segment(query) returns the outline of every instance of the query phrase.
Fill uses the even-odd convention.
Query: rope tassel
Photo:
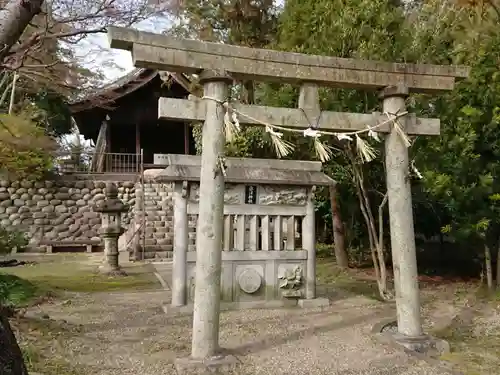
[[[234,111],[230,111],[226,101],[223,105],[226,110],[224,116],[224,131],[226,138],[226,142],[232,142],[241,129],[239,121],[237,115]]]
[[[315,137],[314,140],[314,146],[316,154],[322,163],[329,161],[332,158],[333,152],[332,148],[329,146],[323,143],[319,140],[319,137]]]
[[[368,162],[372,161],[376,157],[377,153],[375,149],[362,139],[356,134],[356,146],[358,153],[363,161]]]
[[[399,121],[395,120],[393,124],[396,131],[407,148],[411,146],[411,141],[405,133]]]
[[[411,146],[411,141],[405,133],[401,124],[398,120],[399,116],[394,115],[387,112],[385,112],[385,113],[390,121],[391,120],[394,128],[407,148]],[[391,119],[391,115],[395,117]]]
[[[266,132],[270,135],[271,141],[275,149],[277,156],[280,158],[284,157],[290,154],[294,149],[294,145],[290,142],[282,139],[283,133],[277,132],[270,126],[266,126]]]

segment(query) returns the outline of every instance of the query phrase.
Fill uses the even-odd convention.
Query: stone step
[[[148,207],[158,207],[162,209],[171,209],[173,208],[172,205],[167,204],[164,202],[156,201],[158,202],[152,201],[148,201],[150,202],[145,202],[145,206]]]
[[[173,250],[171,249],[151,250],[149,248],[145,251],[144,255],[144,259],[156,259],[160,258],[161,259],[172,258],[173,256]]]
[[[146,223],[151,224],[150,226],[161,227],[173,226],[173,218],[169,218],[162,220],[161,219],[159,216],[146,216]]]
[[[155,227],[166,227],[166,222],[161,220],[157,221],[153,221]]]
[[[148,251],[170,251],[174,248],[172,246],[168,245],[150,245],[152,246],[147,246],[146,249]]]
[[[169,259],[173,258],[173,251],[156,251],[154,257],[156,259]]]
[[[148,211],[157,211],[165,213],[165,215],[169,214],[173,214],[173,211],[171,207],[166,207],[162,205],[158,204],[156,205],[150,204],[145,206],[145,210]]]
[[[172,228],[165,226],[156,226],[152,225],[150,226],[146,225],[146,229],[145,233],[148,234],[148,233],[151,234],[156,232],[159,233],[164,233],[162,234],[169,232]]]
[[[149,235],[146,235],[146,240],[145,238],[146,246],[163,246],[172,245],[173,243],[173,238],[170,236],[165,236],[161,238],[157,238],[153,236]]]
[[[152,223],[146,223],[146,228],[153,228],[154,230],[154,232],[169,233],[173,233],[174,232],[174,228],[173,225],[165,225],[160,227],[156,226]]]
[[[151,197],[147,197],[144,199],[144,203],[160,203],[163,202],[159,199],[152,199]]]

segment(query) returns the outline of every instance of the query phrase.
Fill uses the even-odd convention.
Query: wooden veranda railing
[[[75,173],[83,173],[87,174],[98,173],[115,173],[140,174],[142,169],[142,161],[141,154],[129,153],[113,153],[91,152],[69,152],[67,153],[61,152],[56,155],[56,168],[59,172],[64,174]]]

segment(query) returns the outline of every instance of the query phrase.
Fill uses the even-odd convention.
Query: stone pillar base
[[[311,300],[299,299],[301,300],[293,299],[269,300],[233,302],[220,302],[220,310],[225,311],[245,309],[270,309],[293,308],[299,307],[302,308],[316,308],[329,306],[329,300],[325,298],[316,298]],[[170,316],[188,315],[193,313],[194,307],[193,303],[191,302],[183,306],[163,305],[163,311]]]
[[[126,264],[131,263],[130,257],[130,253],[127,249],[126,251],[120,251],[118,256],[118,260],[119,264]]]
[[[397,322],[393,319],[387,319],[375,325],[372,331],[380,341],[386,344],[391,344],[403,348],[412,352],[419,353],[431,357],[437,357],[450,352],[450,347],[447,341],[427,335],[424,335],[416,337],[410,337],[397,332]]]
[[[444,340],[427,335],[423,335],[418,337],[409,337],[399,333],[387,333],[392,339],[397,344],[407,349],[412,351],[430,356],[440,356],[450,352],[450,348],[449,343]]]
[[[330,305],[330,302],[328,298],[315,298],[311,299],[299,299],[298,302],[298,306],[302,308],[311,308],[326,307]]]
[[[127,274],[124,270],[119,267],[118,268],[109,266],[108,264],[104,264],[99,267],[100,274],[101,273],[110,276],[127,276]]]
[[[176,359],[175,363],[175,367],[178,375],[189,375],[226,374],[242,365],[241,363],[235,356],[227,354],[222,354],[213,357],[201,360],[202,359],[196,359],[189,357]]]

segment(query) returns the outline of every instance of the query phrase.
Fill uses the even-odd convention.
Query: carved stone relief
[[[279,287],[282,291],[282,297],[295,298],[302,296],[301,288],[303,283],[303,274],[302,267],[297,265],[292,268],[281,268],[278,278],[279,280]]]
[[[289,186],[271,185],[263,185],[259,187],[259,192],[258,203],[262,205],[305,205],[307,201],[307,193],[306,188],[300,187]]]
[[[240,287],[245,293],[252,294],[259,290],[262,284],[262,279],[260,274],[254,269],[250,268],[247,268],[241,272],[238,278],[238,282]]]
[[[241,204],[242,202],[241,185],[231,185],[227,184],[225,188],[224,200],[225,204]],[[199,184],[192,183],[189,188],[190,192],[189,193],[189,200],[192,202],[199,202]]]

